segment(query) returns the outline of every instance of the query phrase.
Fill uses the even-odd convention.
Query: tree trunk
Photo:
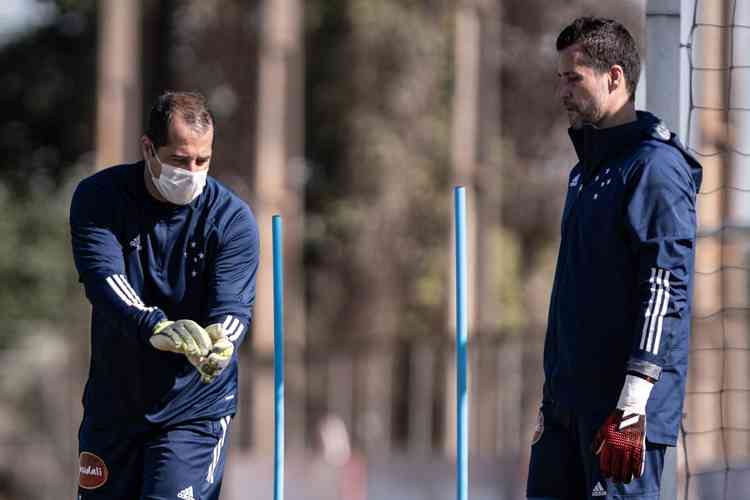
[[[98,67],[96,158],[96,168],[100,169],[111,165],[133,160],[139,156],[140,149],[138,139],[142,131],[140,111],[142,106],[141,97],[140,60],[141,15],[140,2],[136,0],[103,0],[99,5],[100,40],[99,44]]]
[[[302,35],[303,3],[298,0],[265,0],[263,7],[259,76],[259,95],[257,103],[257,154],[255,183],[257,196],[255,206],[260,232],[262,250],[254,311],[253,340],[256,351],[262,358],[269,359],[273,352],[273,306],[272,285],[271,218],[273,214],[281,214],[284,223],[285,293],[285,344],[288,366],[286,382],[287,427],[290,431],[286,441],[291,448],[303,446],[305,388],[302,358],[305,340],[302,266],[304,165],[302,160],[303,144],[302,120],[303,64]],[[253,436],[257,452],[265,453],[273,450],[273,435],[267,431],[273,427],[273,373],[266,365],[258,364],[254,380],[255,415]]]

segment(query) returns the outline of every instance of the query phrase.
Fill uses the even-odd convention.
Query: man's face
[[[167,143],[156,150],[159,160],[163,163],[195,172],[209,169],[212,152],[213,137],[214,135],[213,126],[203,131],[199,131],[185,122],[181,116],[175,114],[169,126]],[[151,160],[151,165],[154,176],[159,177],[161,168],[158,162]],[[150,140],[144,136],[146,154],[153,150]]]
[[[585,58],[576,44],[558,52],[558,71],[559,85],[558,94],[562,104],[567,112],[571,127],[580,128],[585,123],[598,124],[606,114],[609,92],[609,76],[607,72],[599,74],[592,68],[583,64]]]

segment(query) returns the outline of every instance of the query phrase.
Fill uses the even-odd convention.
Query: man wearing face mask
[[[249,206],[226,187],[208,176],[214,137],[214,120],[200,93],[168,92],[160,95],[150,113],[147,131],[141,141],[143,161],[107,168],[81,181],[73,197],[70,214],[71,235],[76,268],[92,306],[90,370],[83,397],[84,415],[79,432],[79,500],[155,499],[218,500],[223,473],[227,437],[237,398],[237,348],[248,330],[254,298],[259,246],[257,225]]]
[[[701,180],[701,167],[660,120],[652,114],[635,110],[634,97],[641,67],[636,43],[623,25],[611,19],[578,18],[557,36],[559,95],[570,122],[569,134],[578,157],[569,177],[561,228],[561,241],[551,298],[544,352],[545,380],[541,407],[532,443],[526,496],[531,500],[658,499],[666,449],[675,446],[681,418],[687,372],[696,231],[696,199]]]

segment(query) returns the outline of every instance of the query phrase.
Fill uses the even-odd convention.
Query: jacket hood
[[[649,112],[637,111],[637,117],[635,121],[614,127],[606,128],[599,128],[592,124],[586,124],[578,129],[569,128],[568,132],[583,170],[584,182],[595,173],[604,161],[618,156],[634,147],[643,140],[658,140],[675,148],[682,154],[690,168],[692,176],[696,186],[696,192],[700,189],[702,178],[702,168],[699,163],[682,144],[676,134],[670,131],[662,120]]]

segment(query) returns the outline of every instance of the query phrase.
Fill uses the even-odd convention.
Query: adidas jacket
[[[90,370],[83,397],[84,416],[104,421],[121,420],[167,423],[206,417],[215,418],[235,413],[237,397],[237,357],[213,383],[203,384],[196,370],[183,355],[155,350],[148,341],[155,325],[161,320],[192,319],[204,326],[222,322],[236,347],[243,341],[249,325],[254,298],[259,246],[256,222],[250,208],[228,189],[210,177],[202,194],[189,205],[181,206],[158,202],[145,190],[143,163],[115,166],[99,172],[81,181],[72,199],[70,221],[73,252],[76,267],[87,296],[92,305]]]
[[[657,118],[640,111],[636,122],[602,130],[589,125],[569,132],[580,162],[571,171],[561,228],[561,242],[551,298],[544,354],[545,387],[543,397],[575,412],[610,412],[615,406],[627,371],[639,372],[657,380],[647,406],[647,437],[652,442],[675,445],[681,417],[687,371],[696,233],[696,197],[701,181],[701,167]]]

